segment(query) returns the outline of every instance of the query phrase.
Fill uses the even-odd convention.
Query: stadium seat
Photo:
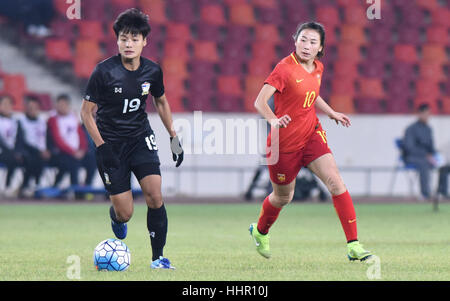
[[[266,76],[259,76],[247,75],[244,80],[245,84],[245,93],[248,95],[253,95],[253,96],[255,100],[257,96],[262,87],[263,87],[265,79],[268,77]]]
[[[250,0],[251,4],[256,7],[260,7],[269,8],[273,9],[278,8],[277,5],[277,0]]]
[[[384,61],[378,61],[366,60],[361,63],[360,68],[361,66],[361,74],[366,77],[375,78],[383,78],[386,74],[386,67]]]
[[[226,95],[241,96],[242,96],[243,92],[242,81],[240,77],[231,75],[221,75],[217,77],[217,84],[218,92]]]
[[[419,70],[420,78],[423,79],[436,82],[443,81],[447,79],[447,77],[444,72],[444,65],[439,62],[423,62],[419,63]]]
[[[366,44],[367,42],[363,27],[353,24],[342,24],[340,27],[340,41],[347,43],[347,42],[355,44],[362,45]]]
[[[428,80],[417,80],[415,83],[415,92],[416,98],[421,99],[427,100],[428,99],[435,99],[439,98],[440,94],[440,90],[439,85],[437,82]]]
[[[407,26],[419,28],[420,27],[426,27],[427,25],[426,15],[424,11],[420,8],[415,5],[407,5],[409,6],[405,6],[400,9],[401,14],[400,15],[402,26]]]
[[[180,59],[187,60],[190,58],[190,52],[188,46],[188,42],[184,40],[179,40],[169,39],[165,41],[163,48],[163,56],[167,58],[176,58]]]
[[[244,96],[244,110],[245,112],[256,113],[256,109],[254,106],[254,105],[257,95],[250,93],[246,93]]]
[[[397,29],[398,43],[402,44],[419,45],[422,43],[421,38],[420,29],[416,27],[406,26],[408,25],[401,25],[403,26],[398,26]]]
[[[81,3],[82,20],[93,20],[102,22],[107,20],[108,19],[108,15],[105,11],[108,4],[108,0],[82,0]]]
[[[445,48],[443,46],[434,44],[424,44],[422,48],[422,59],[428,62],[432,62],[447,63],[448,61]]]
[[[438,114],[439,112],[438,97],[415,97],[413,101],[413,109],[416,113],[420,105],[425,103],[429,105],[431,113],[434,114]]]
[[[208,112],[215,111],[216,109],[213,101],[214,97],[213,94],[207,93],[202,93],[196,94],[198,93],[189,92],[189,94],[187,100],[187,109],[190,111],[199,111]]]
[[[441,8],[440,7],[437,0],[416,0],[416,5],[422,8],[426,9],[430,11],[433,11],[439,8]]]
[[[224,10],[222,5],[218,4],[210,4],[208,5],[202,6],[200,9],[200,19],[204,22],[209,24],[218,25],[226,25],[227,22],[225,16]]]
[[[448,29],[445,26],[439,25],[435,26],[429,26],[426,30],[426,32],[427,42],[431,44],[450,46],[450,37]]]
[[[76,37],[76,26],[77,26],[75,22],[70,22],[63,19],[54,19],[50,24],[50,29],[53,37],[64,39],[71,41],[75,39]]]
[[[198,78],[202,77],[207,78],[211,78],[215,76],[216,74],[215,63],[213,62],[208,61],[204,60],[198,60],[192,59],[194,60],[190,60],[188,64],[189,68],[189,73],[190,77],[194,78]]]
[[[335,60],[333,64],[333,76],[337,78],[346,78],[349,80],[353,80],[357,78],[359,76],[358,71],[358,67],[356,63],[352,61],[340,60]]]
[[[102,22],[94,20],[83,20],[81,21],[80,21],[78,26],[79,32],[79,38],[85,39],[89,39],[93,40],[102,41],[105,39],[105,34],[103,30],[103,26]]]
[[[277,26],[273,24],[259,24],[259,25],[255,27],[255,40],[258,41],[262,41],[266,43],[272,44],[276,44],[280,42],[280,34]]]
[[[350,97],[354,97],[355,95],[355,86],[354,81],[349,80],[345,78],[334,78],[331,83],[332,87],[331,89],[331,93],[335,95],[341,95]]]
[[[368,98],[381,99],[385,96],[382,81],[378,78],[360,78],[358,81],[359,87],[359,91],[358,95],[362,98]]]
[[[416,72],[415,67],[417,65],[409,63],[396,60],[398,61],[394,61],[391,65],[391,74],[393,78],[406,79],[415,80],[418,76],[418,72]]]
[[[70,62],[72,59],[73,54],[72,53],[70,45],[68,41],[63,39],[50,38],[45,40],[45,51],[48,58],[54,61],[59,62]]]
[[[148,43],[143,49],[141,56],[142,54],[142,56],[151,60],[158,63],[162,60],[162,56],[157,46],[158,45],[156,45],[152,43]],[[117,46],[114,48],[110,49],[110,51],[112,51],[110,55],[114,55],[118,53]]]
[[[218,62],[218,64],[219,74],[224,75],[235,75],[239,76],[244,75],[244,64],[239,61],[235,61],[231,60],[231,61],[226,60],[222,60]]]
[[[62,17],[66,18],[67,10],[70,5],[68,4],[64,1],[57,0],[53,0],[53,6],[57,14]]]
[[[358,44],[348,43],[344,43],[342,44],[338,44],[337,49],[337,58],[340,59],[351,61],[358,62],[362,60],[362,57],[360,47]]]
[[[79,58],[82,57],[88,58],[93,61],[97,61],[101,60],[104,56],[102,52],[101,51],[99,44],[96,40],[86,39],[80,39],[75,42],[75,56]]]
[[[77,56],[73,59],[73,63],[74,73],[77,77],[84,79],[88,79],[92,73],[95,67],[98,62],[97,60],[94,60],[88,56]]]
[[[392,49],[390,45],[385,43],[374,43],[376,44],[371,44],[366,46],[366,58],[368,61],[391,62],[393,58],[393,56]]]
[[[366,12],[366,8],[357,4],[355,5],[350,5],[345,7],[344,12],[344,23],[349,24],[355,25],[366,26],[369,20],[368,20]]]
[[[166,2],[167,6],[170,11],[171,20],[176,22],[180,22],[188,24],[193,23],[196,19],[196,17],[192,3],[192,1],[180,0],[166,0]]]
[[[414,45],[406,44],[398,44],[394,46],[394,57],[399,61],[410,63],[414,63],[418,62],[418,58],[417,51],[416,47]]]
[[[267,77],[272,72],[273,68],[272,64],[270,61],[266,60],[265,61],[260,59],[251,59],[246,63],[247,67],[247,73],[250,75],[260,76],[264,76]]]
[[[410,114],[412,111],[409,99],[405,97],[390,97],[386,102],[386,113],[397,114]]]
[[[226,27],[226,38],[227,42],[230,42],[236,45],[249,44],[252,40],[252,36],[250,31],[250,27],[246,26],[231,24]]]
[[[1,78],[2,84],[3,89],[0,93],[2,94],[6,94],[10,95],[14,99],[14,103],[13,107],[14,111],[23,111],[23,97],[27,91],[26,82],[24,75],[20,74],[3,74]]]
[[[194,58],[200,60],[204,60],[212,62],[218,62],[219,58],[217,49],[217,45],[215,42],[206,40],[200,41],[201,40],[197,40],[193,42],[193,44]]]
[[[256,41],[252,43],[251,48],[251,58],[254,59],[267,60],[271,60],[276,58],[276,52],[275,47],[273,44],[265,42],[266,41]]]
[[[394,33],[393,27],[387,26],[373,26],[369,28],[369,34],[370,40],[372,45],[381,44],[385,44],[390,45],[394,44],[393,35],[393,31]]]
[[[143,12],[149,16],[149,20],[151,24],[164,24],[168,22],[168,20],[166,16],[166,5],[165,7],[166,2],[163,0],[138,0],[138,3],[140,8]]]
[[[447,5],[447,8],[441,8],[433,11],[432,14],[432,24],[435,25],[439,25],[444,26],[449,29],[450,25],[450,10]]]
[[[242,112],[243,110],[243,102],[242,98],[237,96],[219,93],[218,92],[216,102],[219,112]]]
[[[316,20],[325,26],[325,29],[329,31],[329,30],[339,26],[343,23],[340,19],[339,12],[337,7],[332,5],[325,5],[323,6],[319,6],[317,7],[315,12],[316,16]]]
[[[412,88],[413,82],[404,78],[400,77],[401,78],[391,79],[386,82],[386,92],[388,95],[388,102],[394,99],[401,98],[408,98],[406,99],[413,97],[413,92]]]
[[[251,48],[245,44],[235,44],[226,42],[225,44],[221,45],[221,49],[222,57],[223,59],[228,61],[231,63],[237,62],[242,63],[246,61],[246,60],[250,58],[250,52],[252,52],[248,49]]]
[[[48,111],[52,110],[53,106],[51,95],[47,93],[27,92],[25,96],[33,97],[39,100],[40,110],[44,111]]]
[[[225,33],[225,31],[224,27],[219,25],[206,23],[207,22],[199,22],[194,25],[195,31],[195,38],[199,40],[209,40],[217,43],[223,41]]]
[[[185,79],[189,76],[187,70],[187,62],[183,58],[175,57],[164,57],[161,63],[161,66],[164,71],[164,74],[180,78],[181,79]]]
[[[450,115],[450,96],[445,96],[443,97],[442,98],[442,102],[441,100],[442,106],[442,113],[445,114]]]
[[[182,78],[175,76],[172,75],[164,77],[164,83],[165,93],[169,102],[172,112],[181,112],[185,111],[183,103],[183,98],[186,94],[184,85],[184,81]],[[147,108],[151,107],[151,105],[148,105]]]
[[[336,111],[348,114],[353,114],[355,113],[355,109],[353,99],[352,97],[344,95],[331,95],[329,98],[329,105]]]
[[[355,98],[355,103],[357,110],[359,114],[379,114],[384,113],[380,100],[376,98]]]
[[[217,89],[217,87],[215,77],[205,77],[201,79],[203,80],[198,80],[198,78],[193,78],[195,77],[190,76],[187,82],[188,86],[187,90],[189,91],[189,95],[196,94],[201,94],[203,93],[207,95],[212,95],[216,93]]]
[[[283,17],[282,12],[279,8],[259,7],[257,8],[256,9],[256,14],[259,24],[265,24],[282,25],[284,20]]]
[[[188,41],[192,39],[190,29],[188,24],[182,23],[169,22],[169,23],[165,25],[166,27],[166,39],[172,39],[176,40],[181,41],[181,40]]]
[[[237,4],[232,4],[229,8],[229,14],[230,22],[234,24],[242,25],[247,26],[251,26],[256,24],[253,8],[250,4],[244,3],[239,3]]]

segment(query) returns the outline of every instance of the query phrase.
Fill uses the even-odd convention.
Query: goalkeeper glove
[[[180,142],[178,136],[173,136],[175,137],[170,137],[171,148],[173,159],[173,161],[176,161],[176,167],[179,167],[182,162],[184,158],[184,152],[183,150]]]

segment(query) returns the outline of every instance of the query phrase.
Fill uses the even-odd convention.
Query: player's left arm
[[[325,101],[319,94],[315,102],[315,105],[327,115],[331,119],[335,120],[336,124],[339,124],[339,121],[344,127],[349,127],[351,124],[349,117],[342,113],[334,111]]]
[[[153,101],[156,109],[162,121],[170,136],[171,148],[172,153],[173,157],[173,160],[177,162],[175,167],[177,167],[182,163],[184,156],[184,152],[182,148],[178,137],[173,127],[173,121],[169,103],[164,93],[159,97],[153,97]]]

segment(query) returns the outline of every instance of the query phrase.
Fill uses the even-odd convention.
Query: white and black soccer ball
[[[131,256],[130,251],[126,244],[120,240],[116,239],[106,239],[98,244],[94,251],[93,259],[94,261],[94,265],[99,271],[103,270],[110,271],[123,271],[127,270],[131,262]]]

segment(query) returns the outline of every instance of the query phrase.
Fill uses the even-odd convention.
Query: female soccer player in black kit
[[[145,109],[147,96],[151,94],[157,111],[170,136],[172,154],[177,167],[182,163],[184,154],[178,138],[173,128],[172,114],[164,90],[162,70],[158,64],[141,56],[142,51],[147,42],[146,38],[150,31],[148,16],[136,9],[128,9],[119,15],[113,26],[117,39],[119,54],[100,62],[94,70],[88,82],[81,110],[81,117],[97,148],[96,154],[98,169],[106,189],[109,193],[112,204],[110,211],[112,229],[117,238],[124,239],[127,233],[126,222],[131,218],[133,211],[133,200],[130,181],[132,171],[140,183],[148,207],[147,218],[147,227],[149,232],[153,256],[152,257],[151,268],[173,269],[168,259],[163,257],[163,250],[166,241],[168,220],[165,207],[162,199],[160,165],[154,133],[149,123]],[[97,107],[96,118],[92,116]]]

